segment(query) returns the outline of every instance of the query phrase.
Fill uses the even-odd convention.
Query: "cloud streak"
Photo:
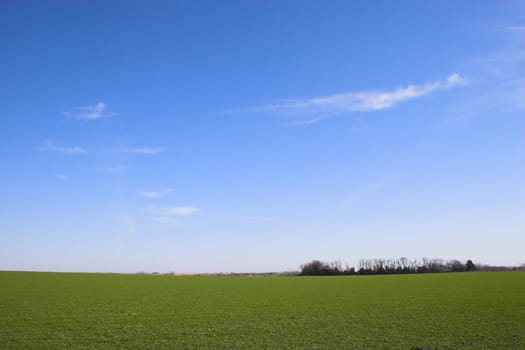
[[[525,67],[523,63],[525,59],[525,44],[522,33],[525,29],[523,24],[507,26],[500,26],[489,28],[491,35],[496,34],[499,38],[500,44],[488,52],[465,58],[463,64],[468,75],[474,77],[472,86],[468,95],[453,105],[443,120],[437,123],[437,127],[453,127],[466,125],[475,121],[477,117],[491,115],[500,119],[514,115],[519,118],[525,110]]]
[[[180,217],[193,215],[200,211],[199,208],[194,207],[190,206],[177,206],[173,207],[153,207],[149,209],[149,214],[145,216],[165,228],[168,227],[178,226],[181,224]]]
[[[175,191],[173,188],[169,188],[164,190],[158,191],[151,191],[141,192],[141,194],[143,197],[152,198],[160,198],[164,197],[169,194]]]
[[[295,122],[290,123],[291,126],[295,126],[308,125],[314,124],[320,121],[325,118],[322,116],[318,116],[320,117],[315,117],[310,119],[294,121]]]
[[[89,154],[87,150],[81,147],[75,146],[71,146],[65,147],[61,146],[57,146],[51,141],[46,141],[44,146],[36,148],[38,149],[36,150],[54,153],[66,154],[73,155],[82,155]]]
[[[167,150],[163,147],[143,147],[141,148],[132,148],[124,150],[125,153],[139,154],[148,155],[161,153]]]
[[[104,102],[100,102],[100,101],[93,105],[91,105],[74,107],[71,111],[65,112],[65,115],[72,116],[77,119],[84,120],[95,120],[107,117],[111,117],[115,114],[107,111],[107,106]]]
[[[43,146],[35,148],[37,149],[35,150],[56,153],[76,155],[88,154],[95,155],[120,154],[124,153],[142,155],[153,155],[161,153],[167,150],[163,147],[142,147],[121,149],[105,150],[92,150],[88,151],[88,150],[82,147],[78,146],[60,146],[56,145],[53,141],[46,140]],[[122,172],[127,168],[124,166],[116,166],[105,169],[106,172],[111,173]]]
[[[165,215],[172,216],[186,216],[191,215],[196,213],[200,210],[199,209],[195,207],[171,207],[167,208],[163,208],[162,211]]]
[[[368,91],[348,92],[325,96],[306,99],[296,99],[282,100],[272,104],[253,107],[247,110],[251,112],[267,112],[284,115],[300,115],[305,116],[318,115],[314,118],[306,120],[296,122],[292,125],[307,125],[315,123],[323,119],[328,116],[347,113],[375,111],[391,108],[399,103],[428,95],[437,90],[444,90],[465,84],[465,79],[458,73],[453,73],[442,81],[429,82],[417,85],[413,84],[390,91],[376,90],[378,91]]]

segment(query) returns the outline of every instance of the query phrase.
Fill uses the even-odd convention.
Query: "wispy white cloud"
[[[141,148],[132,148],[124,150],[125,153],[144,154],[145,155],[156,154],[164,152],[167,149],[163,147],[143,147]]]
[[[188,206],[178,206],[174,207],[170,207],[154,208],[152,211],[153,214],[158,217],[182,216],[186,216],[194,214],[198,212],[199,208]]]
[[[435,125],[439,127],[460,126],[469,123],[478,116],[489,115],[497,116],[501,119],[503,116],[515,113],[522,114],[525,110],[525,78],[517,78],[512,80],[505,78],[496,80],[485,77],[489,81],[478,88],[475,92],[464,99],[456,103],[450,110],[445,118]],[[501,76],[510,73],[505,71]]]
[[[152,155],[161,153],[167,150],[165,147],[143,147],[119,149],[97,150],[88,150],[79,146],[60,146],[50,140],[45,140],[44,145],[36,148],[36,150],[56,153],[69,154],[83,154],[102,155],[124,153],[143,155]],[[124,171],[127,167],[120,165],[119,166],[109,167],[103,170],[109,173],[115,173]]]
[[[55,175],[56,178],[60,180],[65,181],[69,179],[69,177],[61,173],[59,173]]]
[[[490,33],[499,35],[500,44],[488,52],[465,58],[463,70],[472,78],[472,83],[468,93],[450,107],[447,115],[435,126],[442,127],[454,127],[467,125],[475,121],[478,116],[494,116],[501,120],[505,116],[521,116],[525,110],[525,67],[523,63],[525,59],[525,49],[522,32],[525,26],[519,25],[500,25],[489,28]]]
[[[152,198],[160,198],[164,197],[169,194],[175,191],[175,189],[171,188],[166,189],[158,191],[149,191],[141,192],[141,195],[145,197]]]
[[[94,120],[114,116],[115,114],[107,110],[107,105],[103,102],[98,101],[95,105],[79,106],[75,107],[71,110],[64,113],[67,116],[71,116],[77,119],[86,120]]]
[[[161,215],[153,215],[149,216],[144,217],[154,223],[154,225],[149,227],[149,230],[170,230],[170,231],[182,229],[184,226],[184,221],[180,217]]]
[[[399,103],[428,95],[437,90],[444,90],[467,83],[459,73],[453,73],[447,77],[444,81],[429,82],[417,85],[413,84],[390,91],[376,90],[378,91],[367,91],[347,92],[326,96],[303,99],[296,99],[282,100],[272,104],[252,107],[244,111],[255,112],[267,112],[285,115],[297,115],[306,116],[317,115],[316,117],[305,120],[296,121],[293,125],[307,125],[315,123],[329,116],[346,113],[374,111],[387,109],[392,107]]]
[[[46,140],[44,146],[38,147],[37,150],[41,151],[57,153],[66,154],[77,155],[81,155],[88,154],[87,150],[81,147],[75,146],[67,146],[69,147],[59,146],[55,145],[52,141],[48,140]]]
[[[169,208],[165,208],[164,211],[166,215],[175,216],[184,216],[191,215],[196,213],[200,210],[199,209],[195,207],[171,207]]]
[[[454,73],[450,75],[447,78],[446,82],[443,87],[445,88],[449,88],[455,86],[462,85],[466,83],[465,79],[458,73]]]
[[[164,229],[169,228],[174,228],[181,227],[184,220],[180,217],[195,215],[200,209],[195,207],[189,206],[175,206],[173,207],[151,207],[146,210],[146,214],[144,217],[153,222],[154,222]]]
[[[324,119],[326,117],[320,116],[319,117],[315,117],[310,119],[302,120],[298,120],[290,123],[291,127],[292,126],[310,125],[316,123]]]

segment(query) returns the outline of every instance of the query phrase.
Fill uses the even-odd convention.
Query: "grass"
[[[186,277],[138,275],[0,272],[0,349],[229,349],[416,349],[525,349],[525,273],[469,273],[385,276],[308,277]]]

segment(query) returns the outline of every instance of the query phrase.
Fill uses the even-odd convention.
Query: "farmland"
[[[234,348],[333,349],[351,348],[364,349],[512,349],[525,348],[525,273],[519,272],[327,277],[212,277],[17,272],[0,272],[0,349],[104,349],[111,348],[134,349],[230,349]]]

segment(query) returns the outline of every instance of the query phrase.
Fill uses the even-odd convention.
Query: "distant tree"
[[[359,260],[357,268],[348,266],[347,263],[343,269],[341,261],[337,260],[330,263],[316,260],[301,265],[301,270],[300,275],[367,275],[390,274],[436,273],[449,272],[482,271],[509,271],[513,269],[519,269],[519,267],[478,265],[477,267],[470,259],[465,264],[455,258],[446,262],[442,259],[432,259],[426,258],[410,260],[405,257],[397,259],[363,259]],[[525,263],[522,267],[525,268]]]
[[[471,271],[475,271],[476,269],[476,267],[472,260],[469,259],[466,264],[466,266],[465,271],[469,272]]]
[[[343,270],[341,261],[339,260],[338,260],[331,263],[330,264],[330,270],[331,274],[343,274],[344,270]]]
[[[301,275],[320,275],[324,274],[329,267],[328,264],[325,263],[318,260],[314,260],[310,262],[302,265],[301,268]]]
[[[454,272],[464,272],[466,269],[465,265],[460,261],[455,259],[447,262],[447,267],[449,271]]]
[[[344,271],[344,274],[347,275],[355,275],[356,273],[355,268],[353,267],[349,267],[347,266]]]

